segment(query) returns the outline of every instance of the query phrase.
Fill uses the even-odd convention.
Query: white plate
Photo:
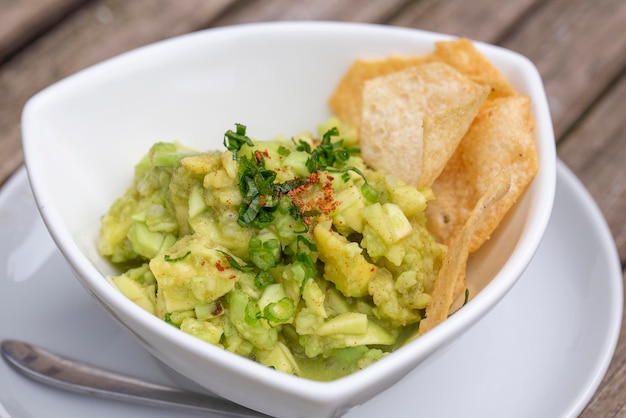
[[[620,329],[623,301],[621,270],[613,240],[597,207],[584,188],[563,164],[559,164],[556,199],[553,214],[544,239],[535,258],[524,275],[501,304],[449,349],[422,365],[391,389],[350,413],[349,417],[377,417],[392,413],[394,417],[430,416],[445,417],[541,417],[576,416],[584,408],[603,377],[614,351]],[[0,338],[23,339],[89,362],[165,384],[180,384],[182,379],[165,368],[125,333],[90,297],[73,277],[49,236],[35,207],[23,168],[5,185],[0,197],[0,275]],[[118,416],[133,417],[172,417],[171,411],[100,400],[49,388],[16,375],[5,363],[0,361],[0,402],[13,418],[87,416],[92,418]],[[178,413],[176,417],[199,416]]]

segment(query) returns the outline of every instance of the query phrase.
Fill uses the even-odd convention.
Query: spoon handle
[[[75,392],[97,396],[103,398],[138,403],[143,405],[177,407],[191,410],[216,413],[232,417],[268,417],[265,415],[254,411],[215,395],[197,393],[152,383],[99,368],[54,354],[40,347],[16,340],[4,340],[0,345],[0,352],[6,361],[20,373],[36,381],[55,387]]]

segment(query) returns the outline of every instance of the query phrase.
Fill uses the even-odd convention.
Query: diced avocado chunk
[[[395,343],[396,338],[384,328],[373,320],[368,320],[368,324],[367,331],[363,334],[346,334],[343,338],[343,346],[346,347],[364,345],[378,345],[389,346]]]
[[[130,278],[125,274],[111,278],[111,279],[115,285],[126,297],[134,302],[149,313],[154,314],[156,313],[156,308],[155,287],[153,284],[145,286]]]
[[[325,263],[324,268],[324,274],[326,279],[334,283],[337,288],[347,297],[359,297],[367,294],[368,283],[375,273],[376,266],[368,262],[362,254],[362,250],[357,243],[350,242],[343,236],[332,230],[330,220],[316,225],[314,229],[314,235],[316,240],[320,258]]]
[[[196,318],[200,320],[204,320],[216,317],[221,315],[224,313],[224,309],[220,300],[219,299],[208,303],[204,303],[196,305],[194,309]]]
[[[375,203],[362,208],[362,215],[365,221],[380,237],[387,245],[394,244],[411,233],[412,227],[409,221],[402,211],[399,206],[391,203]]]
[[[397,341],[395,336],[373,320],[368,318],[367,315],[353,312],[347,312],[330,319],[326,320],[315,315],[304,308],[298,315],[295,322],[297,332],[300,336],[299,340],[305,351],[307,356],[312,357],[323,354],[335,349],[365,345],[372,345],[391,346]]]
[[[304,284],[302,291],[302,297],[306,303],[306,307],[319,316],[325,319],[328,315],[325,308],[325,294],[317,283],[314,279],[310,278]]]
[[[182,159],[189,156],[198,154],[197,151],[186,149],[177,144],[171,143],[161,142],[154,145],[151,150],[151,161],[153,166],[158,167],[172,167],[178,163]]]
[[[389,201],[397,205],[408,218],[424,211],[426,208],[428,200],[433,199],[432,191],[428,189],[419,190],[415,187],[407,184],[395,177],[391,176],[386,176],[385,179],[386,187],[389,194]]]
[[[233,289],[241,272],[231,267],[224,254],[217,249],[211,248],[199,237],[195,235],[186,235],[167,251],[161,253],[150,261],[150,268],[159,283],[157,298],[162,300],[165,311],[170,312],[193,309],[198,303],[206,303],[216,300]]]
[[[138,254],[148,259],[154,258],[159,253],[167,249],[176,242],[176,238],[174,235],[150,231],[146,224],[139,222],[135,222],[128,231],[128,238],[134,251]]]
[[[361,211],[365,206],[365,199],[359,188],[352,184],[348,187],[336,194],[336,200],[339,204],[333,216],[333,222],[337,229],[343,234],[348,234],[353,231],[361,233],[363,229],[364,223],[363,217]]]
[[[229,319],[238,333],[258,349],[263,350],[271,350],[278,340],[278,336],[276,328],[270,327],[262,319],[251,321],[246,319],[246,312],[250,299],[240,290],[235,289],[227,294],[227,298],[229,305]]]
[[[207,205],[204,198],[204,189],[201,185],[196,183],[193,187],[191,193],[189,197],[189,218],[193,218],[195,217],[207,209]]]
[[[376,305],[373,309],[376,316],[380,318],[388,321],[395,326],[403,326],[408,324],[417,322],[420,318],[419,313],[402,302],[400,294],[396,291],[392,274],[386,269],[379,269],[376,275],[369,283],[369,292],[372,296]]]
[[[351,312],[346,312],[327,320],[316,330],[316,334],[322,336],[340,334],[365,334],[368,329],[368,320],[367,315],[361,313]]]
[[[214,345],[219,345],[221,337],[223,333],[223,329],[214,325],[214,324],[208,321],[203,321],[199,320],[194,317],[187,317],[182,322],[180,326],[181,330],[187,333]]]
[[[299,374],[299,368],[295,358],[287,346],[283,343],[279,341],[271,350],[256,350],[255,353],[258,361],[267,366],[288,374]]]

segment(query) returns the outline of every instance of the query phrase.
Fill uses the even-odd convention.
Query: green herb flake
[[[232,256],[225,252],[220,250],[216,250],[223,254],[231,267],[237,270],[244,272],[248,272],[253,270],[253,267],[249,266],[243,266],[238,263]]]
[[[186,258],[191,254],[191,251],[187,251],[185,254],[179,257],[173,258],[168,254],[166,254],[164,255],[164,259],[166,262],[170,262],[172,263],[184,260]]]
[[[280,145],[277,150],[278,154],[282,156],[288,156],[291,152],[289,149],[281,145]]]
[[[239,151],[243,145],[253,146],[254,145],[252,141],[246,134],[246,126],[238,123],[234,125],[236,126],[235,131],[229,130],[225,133],[223,143],[226,148],[233,153],[233,159],[237,159]]]

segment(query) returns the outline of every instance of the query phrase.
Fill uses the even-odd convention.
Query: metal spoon
[[[22,374],[41,383],[71,391],[105,398],[161,407],[166,406],[198,411],[217,413],[233,417],[267,417],[267,415],[256,412],[215,395],[197,393],[143,381],[139,379],[123,375],[63,357],[36,346],[16,340],[3,340],[0,346],[0,352],[9,365]]]

